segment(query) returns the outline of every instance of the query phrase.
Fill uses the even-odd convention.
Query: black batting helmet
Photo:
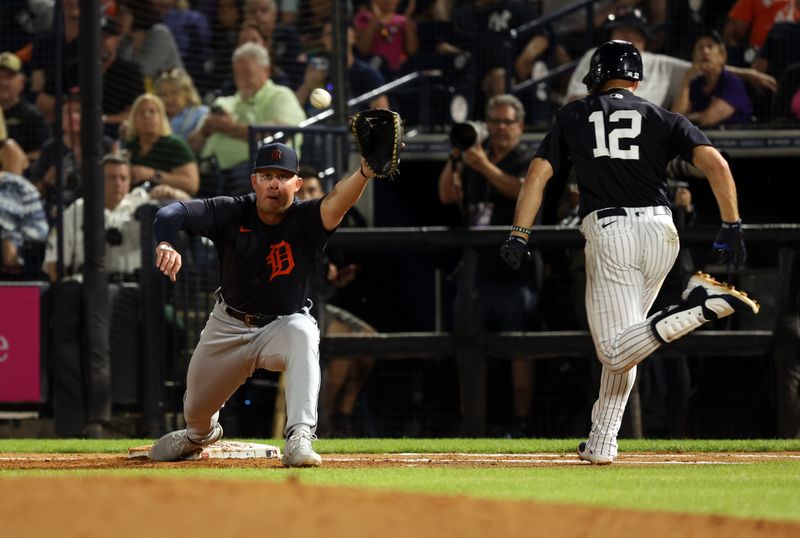
[[[641,55],[635,46],[630,42],[618,40],[613,40],[600,45],[592,55],[589,71],[584,77],[582,81],[587,87],[589,92],[593,92],[605,82],[612,79],[621,79],[635,81],[643,80],[643,67]]]

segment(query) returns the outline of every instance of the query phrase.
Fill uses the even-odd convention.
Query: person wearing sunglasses
[[[514,95],[502,94],[489,99],[486,109],[487,138],[464,150],[454,147],[451,156],[439,177],[439,198],[443,204],[459,204],[466,226],[512,225],[516,201],[531,157],[520,143],[524,127],[525,112],[522,103]],[[505,331],[526,331],[536,329],[536,316],[541,258],[536,254],[524,271],[512,272],[498,257],[494,248],[479,250],[476,270],[477,312],[467,314],[484,330]],[[533,362],[521,357],[511,359],[515,419],[508,432],[513,438],[532,434],[531,412],[532,408]],[[456,315],[464,315],[461,301],[469,290],[458,290],[455,306]]]

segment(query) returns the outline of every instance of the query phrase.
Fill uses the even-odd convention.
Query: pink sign
[[[0,402],[40,402],[40,288],[33,286],[0,286]]]

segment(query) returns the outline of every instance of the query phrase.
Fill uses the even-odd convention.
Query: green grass
[[[91,475],[188,477],[217,479],[282,481],[292,476],[307,484],[351,486],[389,490],[500,499],[533,500],[679,512],[800,521],[800,464],[799,460],[760,462],[741,465],[657,465],[639,466],[615,465],[604,467],[581,466],[464,468],[416,467],[342,469],[325,468],[305,470],[236,468],[217,469],[193,467],[162,469],[120,469],[97,471],[0,471],[0,477],[43,475]],[[321,453],[470,452],[477,453],[516,453],[549,452],[572,454],[578,440],[432,439],[354,439],[350,440],[320,440],[314,444]],[[621,452],[741,452],[800,451],[800,440],[622,440],[620,446]],[[125,453],[128,447],[148,443],[152,440],[85,440],[22,439],[0,441],[0,452],[81,453]],[[283,446],[279,441],[261,440],[268,443]]]
[[[577,445],[582,439],[405,439],[321,439],[313,444],[320,453],[442,453],[453,452],[476,453],[573,453]],[[722,440],[623,440],[619,442],[621,452],[755,452],[800,451],[800,439]],[[129,447],[150,444],[154,439],[117,439],[95,440],[73,439],[0,439],[0,453],[18,452],[33,453],[126,453]],[[256,439],[251,441],[282,446],[283,440]]]

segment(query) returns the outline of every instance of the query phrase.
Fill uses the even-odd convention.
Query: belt
[[[638,216],[642,211],[635,211],[630,208],[627,210],[621,207],[612,207],[597,211],[596,218],[599,219],[615,216],[628,216],[628,212],[633,212],[633,216]],[[652,206],[654,216],[655,215],[669,215],[669,209],[663,206]]]
[[[235,318],[241,321],[250,327],[263,327],[280,317],[276,315],[250,314],[239,311],[229,306],[225,308],[226,313]]]

